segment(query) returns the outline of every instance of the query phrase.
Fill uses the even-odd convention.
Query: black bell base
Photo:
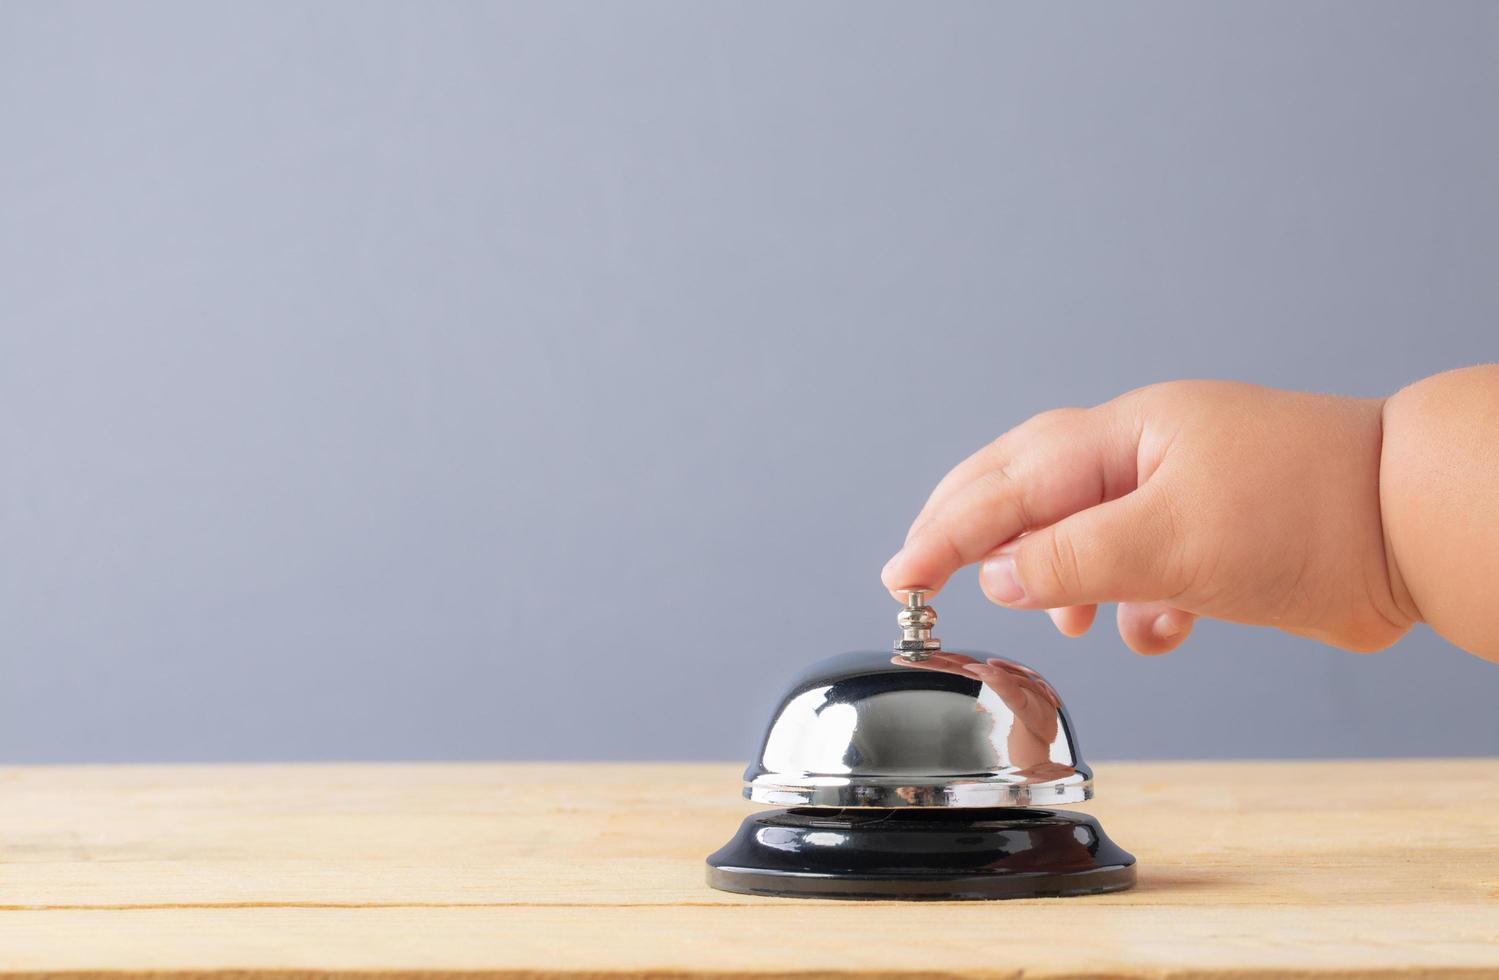
[[[760,812],[745,819],[734,838],[707,859],[707,884],[724,891],[771,896],[877,900],[981,900],[1092,895],[1129,889],[1136,883],[1135,858],[1111,841],[1092,816],[1062,810],[1005,808],[945,809],[792,808]]]

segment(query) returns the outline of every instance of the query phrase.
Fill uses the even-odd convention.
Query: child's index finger
[[[919,586],[935,593],[960,568],[978,561],[1020,534],[1050,525],[1074,513],[1118,497],[1136,488],[1138,428],[1124,423],[1113,403],[1059,420],[1028,440],[1009,458],[977,473],[924,513],[899,552],[886,565],[880,576],[888,590],[899,595]]]

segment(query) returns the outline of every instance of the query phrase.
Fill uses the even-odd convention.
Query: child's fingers
[[[1063,634],[1070,637],[1078,637],[1084,635],[1091,627],[1095,619],[1097,611],[1097,604],[1087,604],[1048,609],[1047,613],[1058,630]]]
[[[1087,410],[1079,408],[1061,408],[1038,414],[1007,432],[957,465],[939,481],[908,530],[907,541],[931,514],[940,509],[956,494],[987,472],[1005,469],[1009,460],[1023,451],[1025,446],[1041,433],[1081,414]]]
[[[1053,421],[1002,461],[990,457],[988,465],[964,469],[965,485],[951,487],[911,531],[906,544],[886,566],[881,578],[894,595],[919,586],[936,592],[956,570],[979,559],[1021,533],[1039,528],[1129,491],[1135,485],[1138,432],[1112,403],[1097,409],[1068,414]]]
[[[1171,651],[1183,642],[1189,634],[1196,619],[1195,615],[1159,602],[1121,603],[1118,608],[1117,623],[1121,637],[1129,648],[1140,654],[1157,655]]]
[[[1160,483],[1148,483],[1130,494],[1083,510],[1005,545],[985,561],[980,572],[980,584],[990,600],[1013,608],[1044,609],[1109,601],[1143,602],[1170,598],[1187,589],[1176,556],[1176,521]]]

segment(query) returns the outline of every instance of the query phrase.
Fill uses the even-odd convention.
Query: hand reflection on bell
[[[939,652],[924,660],[914,661],[898,655],[891,658],[891,662],[899,666],[939,671],[977,679],[999,696],[1014,718],[1007,741],[1010,764],[1020,770],[1025,778],[1038,780],[1053,779],[1069,768],[1051,761],[1051,746],[1057,737],[1060,699],[1048,682],[1028,667],[1003,658],[991,657],[981,660],[961,653]]]

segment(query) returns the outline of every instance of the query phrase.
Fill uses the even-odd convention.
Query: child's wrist
[[[1383,400],[1380,405],[1381,443],[1378,477],[1378,496],[1385,568],[1392,604],[1411,622],[1424,622],[1424,617],[1417,604],[1401,569],[1398,544],[1400,527],[1396,515],[1404,511],[1393,499],[1406,492],[1405,480],[1408,475],[1403,464],[1403,432],[1398,431],[1405,425],[1402,395],[1409,391],[1408,387]]]

